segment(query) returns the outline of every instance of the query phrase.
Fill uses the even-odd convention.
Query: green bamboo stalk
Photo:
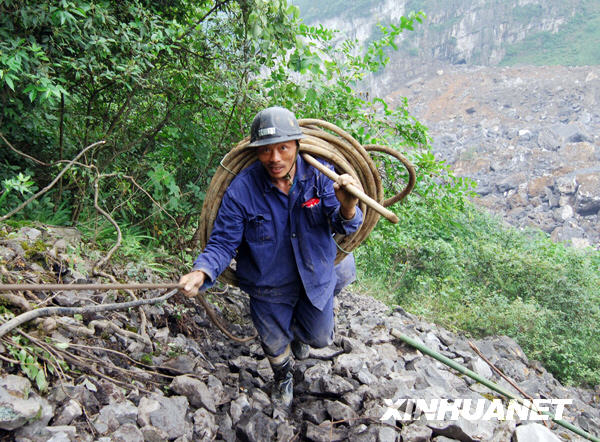
[[[467,368],[431,349],[419,342],[405,335],[396,329],[392,329],[389,333],[393,336],[416,348],[422,352],[480,383],[508,398],[515,400],[521,404],[527,406],[531,405],[515,395]],[[536,412],[549,416],[552,421],[593,442],[600,442],[600,439],[562,419],[558,419],[550,413],[536,410]]]

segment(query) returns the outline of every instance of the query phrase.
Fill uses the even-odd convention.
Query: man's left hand
[[[349,174],[342,174],[333,185],[335,191],[336,197],[340,203],[340,212],[343,218],[347,219],[351,219],[354,217],[356,209],[355,208],[358,202],[358,198],[347,192],[343,187],[349,184],[353,185],[359,189],[361,188],[359,183]]]

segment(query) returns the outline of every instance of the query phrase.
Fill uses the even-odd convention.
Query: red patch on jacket
[[[315,206],[320,203],[320,199],[318,198],[311,198],[302,204],[302,207],[305,207],[310,208]]]

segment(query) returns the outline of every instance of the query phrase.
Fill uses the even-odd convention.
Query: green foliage
[[[506,55],[500,65],[517,65],[521,64],[546,65],[595,65],[600,64],[600,13],[600,4],[593,0],[583,0],[579,6],[576,13],[554,33],[550,32],[542,32],[528,36],[522,41],[506,47]],[[530,5],[521,7],[519,18],[526,20],[524,13],[531,13],[535,6]]]
[[[530,22],[541,15],[542,11],[542,5],[536,4],[526,4],[522,6],[518,5],[512,8],[512,14],[515,19],[522,24],[526,24]]]
[[[33,203],[31,211],[18,214],[22,218],[30,218],[33,212],[41,212],[47,220],[51,210],[57,223],[76,223],[92,206],[94,177],[100,173],[100,203],[122,223],[140,223],[148,233],[160,225],[163,232],[176,232],[193,224],[200,211],[204,190],[222,154],[245,135],[248,121],[261,105],[253,79],[282,60],[287,52],[297,47],[294,19],[298,10],[281,1],[192,2],[184,0],[163,3],[72,0],[57,2],[37,2],[4,1],[0,3],[0,108],[3,135],[20,150],[53,166],[49,167],[26,159],[7,149],[0,149],[0,178],[11,178],[20,172],[31,177],[38,188],[43,188],[64,164],[57,163],[71,158],[85,146],[103,138],[107,144],[84,157],[85,166],[75,165],[44,201]],[[22,197],[12,189],[1,194],[15,202]]]
[[[21,372],[34,382],[37,388],[41,392],[46,392],[48,388],[48,382],[46,372],[54,373],[54,369],[51,365],[47,365],[40,359],[41,355],[45,358],[51,357],[48,353],[36,346],[31,345],[28,340],[20,336],[14,336],[11,338],[14,345],[7,344],[8,353],[18,361]]]

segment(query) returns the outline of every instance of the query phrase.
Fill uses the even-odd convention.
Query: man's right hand
[[[207,274],[200,270],[196,270],[182,276],[179,281],[179,285],[181,286],[180,291],[186,296],[190,297],[194,297],[198,295],[199,288],[203,285]]]

